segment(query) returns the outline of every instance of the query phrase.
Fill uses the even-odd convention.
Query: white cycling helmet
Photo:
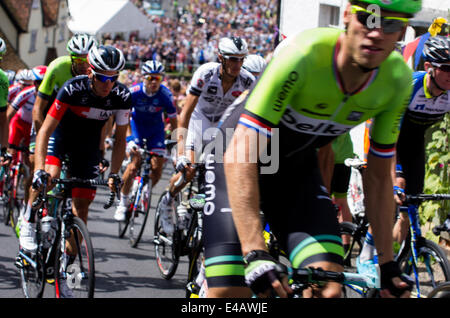
[[[75,34],[68,42],[66,47],[68,52],[72,54],[82,55],[87,54],[92,47],[97,45],[97,41],[94,37],[87,34]]]
[[[164,68],[163,64],[158,61],[154,60],[148,60],[142,65],[141,70],[143,75],[148,74],[163,74],[165,69]]]
[[[267,64],[263,57],[259,55],[256,54],[247,55],[242,66],[243,68],[252,73],[261,73],[264,69]]]
[[[23,83],[23,81],[34,81],[35,79],[35,77],[32,71],[28,69],[22,69],[22,70],[18,72],[15,79],[18,81]]]
[[[219,54],[224,55],[247,55],[248,53],[248,46],[245,40],[239,37],[223,37],[225,38],[221,38],[219,42],[218,49]]]
[[[112,46],[107,46],[102,45],[98,47],[96,45],[90,49],[88,56],[88,60],[91,67],[94,71],[120,71],[124,68],[125,64],[125,59],[122,51]]]
[[[6,52],[6,45],[5,41],[1,38],[0,39],[0,56],[5,54]]]

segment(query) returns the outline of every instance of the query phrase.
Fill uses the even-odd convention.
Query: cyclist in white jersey
[[[243,62],[248,53],[248,47],[246,41],[238,37],[226,37],[219,39],[218,54],[219,63],[211,62],[201,65],[194,74],[187,92],[186,102],[180,114],[177,131],[173,133],[178,141],[178,155],[176,168],[179,173],[171,179],[168,194],[161,200],[162,222],[165,233],[170,235],[173,231],[173,225],[169,211],[172,209],[172,198],[193,178],[195,170],[188,165],[196,160],[201,153],[203,147],[213,134],[209,128],[216,127],[219,120],[225,111],[241,94],[245,90],[249,88],[254,84],[255,78],[251,73],[242,68]],[[175,188],[175,183],[181,175],[181,171],[186,171],[186,180],[180,185]]]

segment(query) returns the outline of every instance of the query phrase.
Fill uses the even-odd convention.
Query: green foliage
[[[428,129],[426,139],[426,160],[425,181],[424,192],[429,194],[436,193],[450,193],[450,175],[449,166],[450,162],[449,143],[449,133],[448,129],[450,120],[448,113],[443,120]],[[450,202],[445,200],[443,201],[429,201],[422,204],[419,210],[420,220],[421,224],[425,225],[425,228],[430,229],[434,226],[440,224],[445,218],[450,208]],[[427,238],[437,241],[437,237],[433,235],[430,230],[425,234]]]

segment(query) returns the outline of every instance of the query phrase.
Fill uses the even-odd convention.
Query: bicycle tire
[[[450,298],[450,282],[445,282],[440,284],[435,288],[428,294],[428,298]]]
[[[10,217],[12,206],[11,208],[12,192],[12,188],[8,177],[7,177],[4,183],[3,196],[3,221],[4,225],[9,225],[10,221]]]
[[[416,247],[418,252],[417,257],[418,262],[419,288],[416,285],[413,289],[413,295],[419,296],[419,289],[421,297],[427,297],[429,293],[441,283],[450,280],[450,266],[445,252],[435,243],[424,238],[420,238],[416,243]],[[415,276],[413,268],[413,264],[411,248],[410,247],[408,253],[402,253],[398,260],[401,270],[408,275],[415,281]]]
[[[33,260],[35,264],[34,266],[23,257],[22,258],[22,266],[19,270],[20,277],[22,290],[25,298],[42,298],[45,286],[45,267],[43,254],[40,249],[35,255]]]
[[[154,231],[154,239],[155,257],[157,264],[159,270],[162,277],[167,280],[171,279],[175,273],[177,269],[179,262],[180,255],[179,250],[180,239],[179,238],[179,233],[176,229],[171,237],[173,239],[171,240],[163,235],[162,227],[160,223],[160,203],[163,197],[166,195],[167,191],[164,191],[160,197],[157,205],[155,214]]]
[[[140,202],[137,203],[138,208],[137,208],[135,213],[130,215],[129,222],[129,242],[131,247],[136,248],[140,241],[144,232],[145,227],[149,215],[151,204],[151,196],[152,188],[148,182],[146,189],[145,185],[141,194]],[[142,220],[141,224],[135,220]],[[135,232],[138,235],[134,235]]]
[[[119,238],[123,238],[128,228],[130,216],[131,214],[132,205],[130,204],[126,212],[126,217],[124,221],[117,222],[118,224],[118,236]],[[134,194],[131,198],[130,202],[134,202]]]
[[[65,282],[75,298],[94,298],[95,282],[95,271],[94,252],[92,242],[86,225],[83,220],[73,215],[72,222],[66,230],[70,232],[70,237],[66,239],[74,239],[77,247],[77,254],[73,262],[67,266],[66,272],[61,276],[61,261],[63,256],[61,252],[61,242],[64,241],[59,239],[57,251],[55,258],[55,298],[61,298],[65,295],[61,295],[61,284]],[[63,277],[66,277],[64,282]]]

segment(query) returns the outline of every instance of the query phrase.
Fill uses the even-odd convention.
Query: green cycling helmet
[[[422,0],[360,0],[356,1],[350,1],[353,2],[358,2],[378,5],[383,9],[390,11],[398,12],[413,15],[418,12],[422,9]]]

